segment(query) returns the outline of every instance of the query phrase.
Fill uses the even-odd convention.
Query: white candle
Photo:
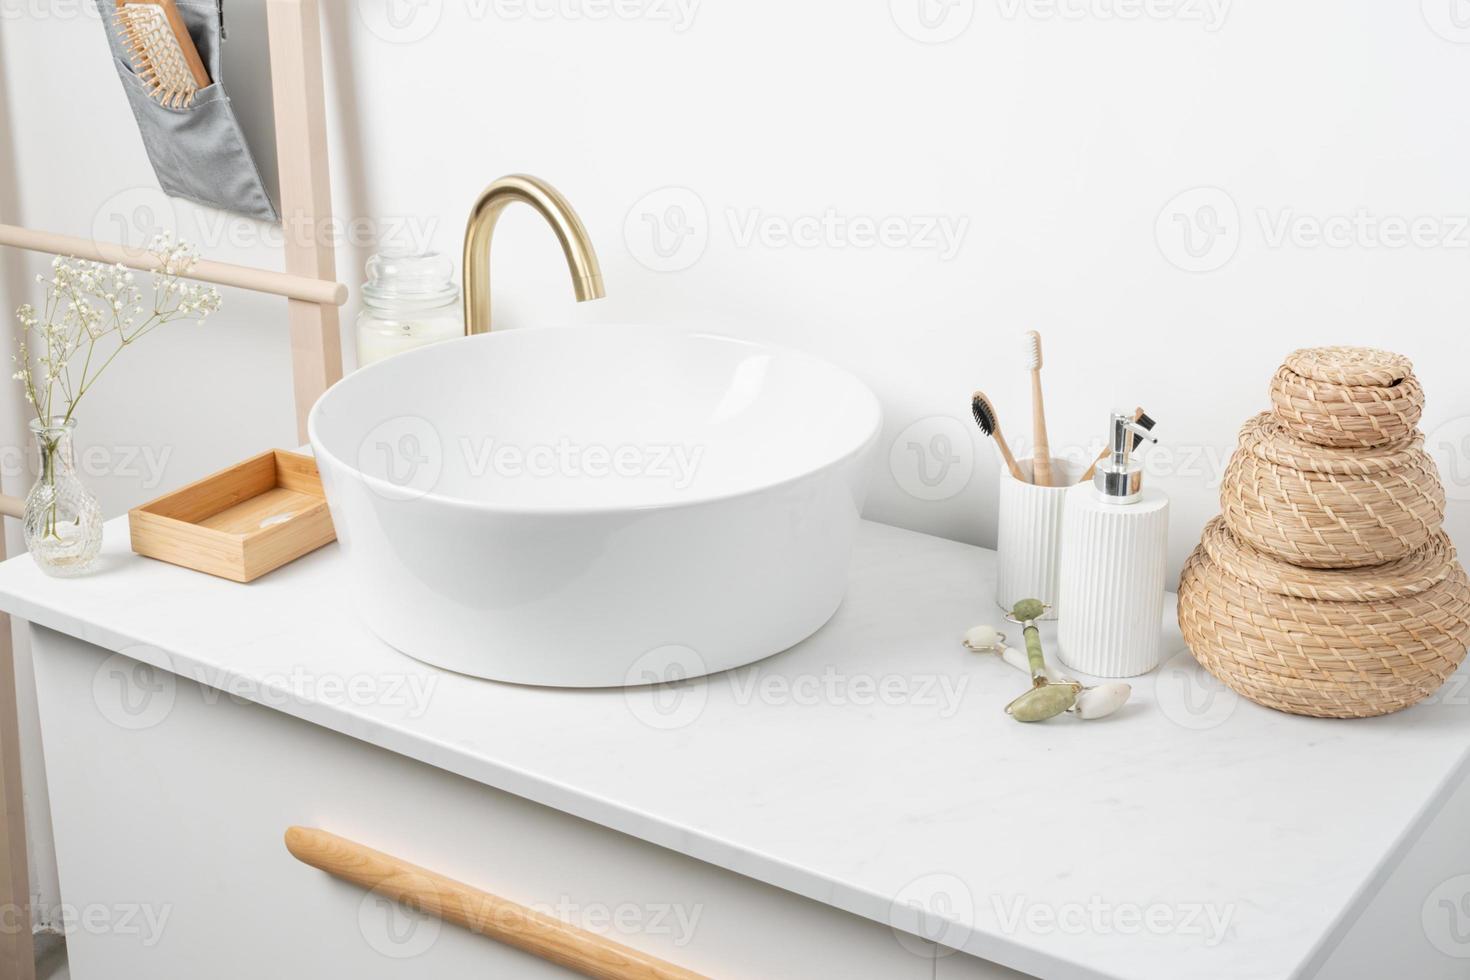
[[[459,290],[453,281],[453,266],[447,258],[436,253],[412,253],[390,250],[373,256],[367,263],[367,280],[362,289],[362,307],[357,320],[358,366],[364,366],[410,349],[462,336],[464,332]]]
[[[358,326],[358,365],[364,366],[401,352],[464,335],[457,316],[409,321],[363,321]]]

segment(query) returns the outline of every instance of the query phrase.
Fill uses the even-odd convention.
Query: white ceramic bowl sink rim
[[[810,479],[815,474],[841,467],[866,450],[882,431],[882,406],[873,391],[852,372],[820,357],[798,349],[708,331],[659,326],[599,324],[591,325],[521,328],[476,335],[412,349],[361,368],[337,381],[313,406],[308,416],[308,440],[316,456],[327,458],[371,488],[391,498],[403,489],[362,469],[329,449],[319,433],[319,420],[323,407],[333,398],[333,392],[360,373],[404,369],[404,360],[443,355],[441,348],[459,344],[488,344],[518,332],[552,330],[562,333],[576,332],[631,331],[692,339],[706,339],[745,348],[751,352],[789,357],[823,366],[851,386],[861,402],[866,423],[854,429],[862,435],[821,461],[780,478],[740,486],[726,491],[695,493],[677,501],[624,502],[601,504],[543,504],[476,500],[432,490],[415,493],[412,499],[483,513],[535,515],[607,515],[679,509],[753,496]]]

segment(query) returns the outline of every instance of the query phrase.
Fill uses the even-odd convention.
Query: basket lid
[[[1322,601],[1365,602],[1399,599],[1423,593],[1444,581],[1456,563],[1456,550],[1442,530],[1420,548],[1401,559],[1383,565],[1346,569],[1312,569],[1296,566],[1257,551],[1240,541],[1230,530],[1223,517],[1215,517],[1205,528],[1201,543],[1211,560],[1234,577],[1248,581],[1261,590],[1292,597]]]
[[[1376,348],[1344,346],[1329,346],[1299,349],[1288,355],[1284,363],[1287,368],[1299,375],[1319,382],[1355,386],[1390,387],[1412,374],[1412,363],[1404,356]]]
[[[1423,449],[1424,436],[1416,431],[1401,442],[1373,448],[1337,448],[1306,443],[1293,438],[1287,426],[1274,413],[1267,411],[1254,416],[1243,425],[1239,434],[1239,448],[1272,464],[1304,472],[1353,476],[1369,476],[1413,468],[1428,469],[1434,465]],[[1437,482],[1438,476],[1430,472],[1425,478]]]

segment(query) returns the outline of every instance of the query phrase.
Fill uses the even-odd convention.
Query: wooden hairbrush
[[[191,105],[197,92],[212,83],[193,41],[173,0],[117,0],[115,19],[136,74],[147,85],[149,97],[165,107],[178,108]]]

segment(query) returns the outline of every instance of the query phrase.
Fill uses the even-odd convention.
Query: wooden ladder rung
[[[188,272],[186,278],[282,296],[319,305],[342,306],[348,299],[348,290],[345,284],[244,266],[201,259]],[[112,264],[120,263],[144,271],[155,271],[159,266],[158,260],[146,250],[0,223],[0,244],[30,250]]]

